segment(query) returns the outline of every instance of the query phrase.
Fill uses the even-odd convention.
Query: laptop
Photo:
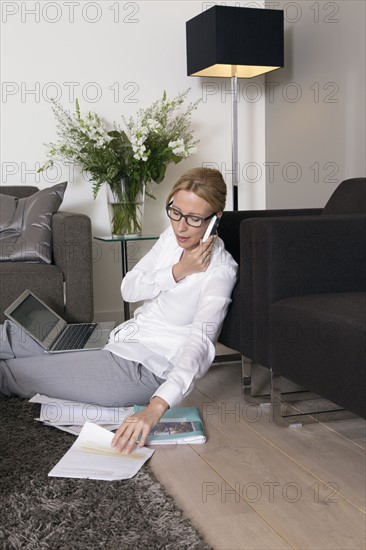
[[[42,346],[48,353],[59,353],[67,351],[79,351],[97,349],[101,349],[108,342],[111,330],[115,327],[116,322],[88,323],[75,323],[69,324],[56,313],[33,293],[29,290],[25,290],[5,311],[5,315],[14,322]]]

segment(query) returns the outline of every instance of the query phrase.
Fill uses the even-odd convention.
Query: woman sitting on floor
[[[109,342],[102,350],[49,354],[34,340],[9,321],[1,325],[0,380],[0,395],[30,398],[38,393],[61,399],[95,403],[106,406],[129,406],[133,404],[148,404],[145,409],[129,417],[118,429],[112,443],[117,451],[130,453],[139,437],[139,447],[144,445],[147,435],[168,408],[178,405],[193,389],[194,381],[206,373],[215,357],[215,345],[225,317],[236,278],[237,265],[218,236],[212,236],[201,242],[211,220],[215,215],[220,218],[225,207],[226,185],[219,170],[205,168],[195,168],[184,173],[173,187],[167,199],[166,210],[171,226],[163,232],[154,246],[123,279],[121,287],[123,299],[129,302],[144,301],[143,305],[136,310],[133,319],[124,322],[112,331]]]

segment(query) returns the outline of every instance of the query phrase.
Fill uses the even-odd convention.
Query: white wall
[[[366,124],[365,103],[365,24],[366,18],[364,1],[353,0],[323,1],[302,0],[297,2],[267,2],[285,12],[285,69],[269,74],[267,80],[266,121],[266,151],[267,177],[266,192],[267,208],[308,207],[323,207],[331,194],[341,181],[348,178],[365,176],[365,128]]]
[[[2,87],[1,110],[1,154],[2,184],[35,184],[43,188],[67,179],[69,183],[62,208],[89,214],[95,235],[109,233],[107,205],[103,193],[93,202],[90,184],[83,179],[76,168],[51,171],[44,175],[36,174],[36,170],[46,157],[44,143],[56,140],[55,125],[50,100],[56,96],[65,107],[72,110],[75,97],[79,99],[82,110],[96,111],[109,124],[135,114],[140,107],[146,107],[161,96],[165,89],[170,97],[191,86],[191,100],[202,97],[203,101],[193,116],[193,129],[200,142],[197,154],[175,166],[169,166],[164,183],[152,186],[157,200],[146,200],[144,232],[157,234],[168,225],[163,208],[169,188],[184,170],[206,163],[212,163],[222,170],[229,185],[231,164],[230,83],[224,79],[202,79],[186,77],[185,37],[185,22],[213,4],[194,1],[91,2],[80,0],[76,2],[47,2],[5,1],[1,3],[1,69]],[[120,291],[121,270],[118,244],[103,245],[94,241],[95,314],[100,318],[107,312],[108,317],[119,318],[122,306]],[[251,91],[241,88],[239,102],[239,163],[242,171],[264,163],[264,94],[251,96]],[[240,186],[239,207],[259,208],[264,206],[265,181],[263,174]],[[143,255],[146,246],[130,248],[131,261]],[[230,191],[227,208],[232,208]],[[262,80],[258,79],[258,87],[263,88]],[[263,2],[259,1],[252,5],[261,6]]]

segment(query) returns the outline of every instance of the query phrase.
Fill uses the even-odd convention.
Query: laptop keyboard
[[[53,351],[61,350],[65,350],[82,349],[85,345],[91,335],[93,331],[96,326],[96,323],[88,323],[84,324],[80,324],[70,325],[65,331],[53,347]]]

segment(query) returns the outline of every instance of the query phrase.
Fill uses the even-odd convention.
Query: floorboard
[[[294,548],[315,550],[326,549],[362,549],[366,548],[365,531],[365,421],[359,418],[303,425],[300,429],[278,427],[269,421],[268,407],[247,405],[240,395],[240,363],[214,364],[205,377],[196,384],[196,388],[181,406],[199,406],[208,438],[204,445],[187,445],[157,448],[150,464],[158,478],[202,533],[207,541],[217,550]]]

